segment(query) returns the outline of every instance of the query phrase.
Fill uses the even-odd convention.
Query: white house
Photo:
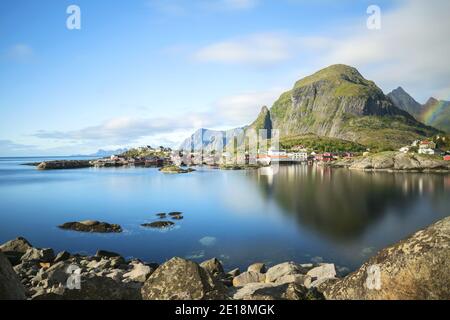
[[[418,153],[421,154],[435,155],[436,144],[434,142],[425,140],[420,142],[419,147]]]

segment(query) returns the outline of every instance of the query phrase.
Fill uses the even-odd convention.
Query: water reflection
[[[420,197],[429,197],[434,205],[438,205],[442,199],[442,194],[449,190],[449,176],[442,174],[423,174],[351,171],[346,169],[333,169],[316,166],[297,165],[299,166],[281,166],[277,175],[269,176],[256,171],[248,176],[256,182],[264,196],[273,198],[286,214],[293,215],[301,226],[310,228],[329,238],[343,242],[352,240],[360,236],[373,224],[389,213],[395,212],[396,215],[407,215]]]

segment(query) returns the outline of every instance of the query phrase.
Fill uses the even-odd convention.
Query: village
[[[307,164],[309,165],[327,163],[342,159],[350,159],[360,156],[368,156],[371,152],[370,148],[363,152],[352,152],[348,151],[334,152],[320,152],[307,148],[302,145],[292,147],[288,150],[271,148],[267,150],[258,150],[253,153],[248,151],[239,153],[226,151],[220,152],[214,151],[186,151],[174,150],[162,146],[155,148],[148,146],[131,149],[124,153],[119,155],[113,155],[108,158],[97,159],[92,161],[93,167],[112,167],[131,166],[154,167],[162,167],[170,165],[183,166],[199,166],[204,165],[217,167],[229,165],[254,166],[268,166],[274,163],[283,164]],[[437,143],[430,140],[415,140],[411,145],[402,147],[398,151],[402,153],[429,155],[439,157],[446,161],[450,161],[450,150],[441,150],[437,148]],[[446,138],[437,136],[437,141]]]

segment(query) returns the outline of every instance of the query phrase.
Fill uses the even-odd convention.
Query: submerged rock
[[[166,213],[158,213],[155,215],[162,219],[165,218],[166,218]]]
[[[325,298],[332,299],[385,300],[422,300],[429,299],[450,300],[450,216],[431,226],[392,246],[382,250],[378,254],[367,261],[360,269],[341,280],[332,282],[324,289]]]
[[[214,279],[211,275],[196,263],[191,261],[176,257],[161,265],[147,280],[141,290],[143,300],[205,300],[224,299],[226,298],[224,285]]]
[[[63,224],[57,227],[66,230],[71,230],[81,232],[106,233],[118,233],[122,232],[121,226],[116,224],[110,224],[105,222],[101,222],[93,220],[86,220],[88,221],[72,222],[68,222]]]
[[[141,226],[146,227],[162,229],[168,228],[173,226],[174,224],[173,222],[169,221],[157,221],[155,222],[142,224]]]
[[[26,299],[25,289],[19,279],[7,258],[5,256],[1,251],[0,254],[0,300],[22,300]]]

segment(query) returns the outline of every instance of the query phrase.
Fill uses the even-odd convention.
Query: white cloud
[[[98,147],[109,146],[124,146],[149,144],[176,145],[198,128],[227,128],[237,127],[249,124],[256,118],[263,105],[270,105],[279,95],[281,89],[273,89],[263,92],[248,92],[222,98],[212,104],[209,109],[203,112],[194,112],[155,118],[120,117],[111,119],[98,125],[67,131],[54,131],[40,130],[32,136],[54,142],[68,142],[83,145],[87,144]]]
[[[24,62],[29,61],[30,57],[31,59],[33,55],[33,50],[29,45],[25,44],[15,44],[7,49],[6,54],[5,53],[6,58],[20,62]]]
[[[194,55],[195,59],[202,62],[213,62],[237,64],[271,64],[287,60],[292,57],[292,50],[289,39],[280,34],[273,33],[256,34],[244,37],[218,42],[207,46],[197,51]]]

